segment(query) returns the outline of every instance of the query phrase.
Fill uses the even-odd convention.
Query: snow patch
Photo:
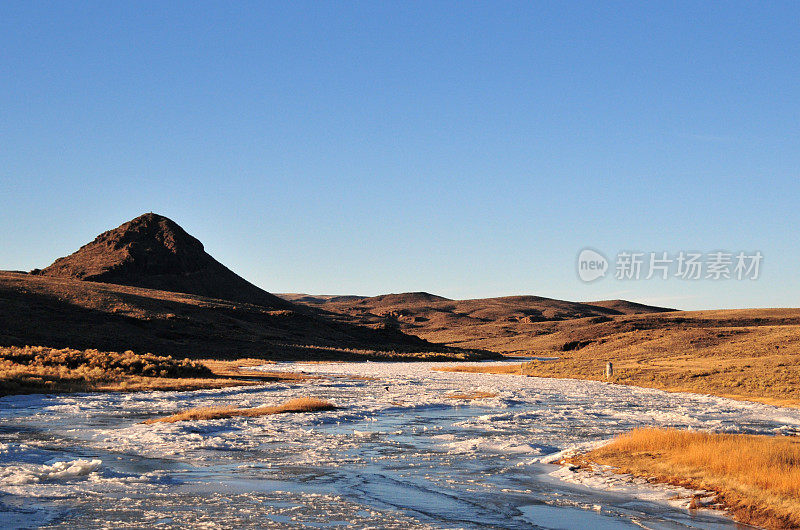
[[[643,478],[624,473],[618,473],[613,467],[596,464],[592,464],[592,469],[580,468],[568,465],[562,466],[551,472],[549,476],[569,483],[581,485],[596,490],[609,491],[629,495],[638,499],[654,502],[665,503],[677,508],[687,509],[693,496],[698,495],[703,497],[711,494],[703,490],[695,490],[673,485],[649,482]]]

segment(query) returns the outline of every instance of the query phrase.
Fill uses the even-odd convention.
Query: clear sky
[[[684,308],[798,306],[800,291],[800,2],[109,2],[0,2],[0,269],[43,267],[104,231],[149,210],[169,216],[202,241],[212,255],[249,280],[272,292],[375,294],[422,290],[456,298],[533,294],[573,300],[623,298]],[[761,251],[764,257],[759,280],[602,280],[584,284],[576,275],[576,256],[583,247],[594,247],[613,260],[619,251]]]

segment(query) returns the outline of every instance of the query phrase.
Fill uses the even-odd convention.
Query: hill
[[[560,324],[580,320],[585,324],[589,321],[604,322],[626,315],[661,313],[666,314],[674,310],[644,305],[622,300],[580,303],[533,296],[517,296],[464,300],[453,300],[427,293],[402,293],[383,295],[374,297],[291,295],[296,302],[323,309],[342,322],[390,326],[433,342],[487,349],[505,353],[526,353],[530,338],[552,334],[558,330]]]
[[[586,302],[586,305],[590,305],[596,307],[600,307],[611,310],[619,314],[631,314],[654,313],[660,313],[674,310],[661,307],[647,305],[625,300],[615,299],[617,300],[609,300]]]
[[[350,295],[310,295],[302,293],[279,293],[275,295],[287,301],[295,303],[299,303],[318,306],[333,301],[356,301],[365,298],[364,296]]]
[[[170,219],[154,213],[147,213],[102,234],[72,254],[58,259],[48,267],[34,273],[38,275],[57,278],[70,278],[82,280],[132,286],[250,303],[274,309],[290,309],[290,304],[246,281],[205,252],[203,244]]]

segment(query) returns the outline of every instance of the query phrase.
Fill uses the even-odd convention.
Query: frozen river
[[[214,391],[12,396],[0,399],[0,527],[127,528],[331,527],[348,525],[363,528],[735,528],[733,524],[709,511],[691,515],[680,500],[667,501],[677,492],[622,480],[582,476],[546,462],[547,456],[568,448],[603,440],[637,426],[653,425],[752,433],[796,433],[800,427],[800,411],[697,395],[677,394],[592,382],[499,375],[433,372],[430,368],[448,363],[290,363],[268,366],[269,370],[303,371],[323,375],[323,379]],[[140,421],[192,407],[227,405],[255,407],[306,395],[326,399],[341,407],[336,411],[146,425]],[[497,397],[472,401],[446,399],[446,393],[472,391],[497,392]]]

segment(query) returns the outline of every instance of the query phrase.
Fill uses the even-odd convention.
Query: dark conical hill
[[[250,303],[271,308],[285,308],[291,306],[287,302],[261,289],[240,277],[215,259],[206,252],[202,243],[169,218],[153,213],[147,213],[102,234],[72,254],[58,259],[52,264],[37,273],[44,276],[70,278],[198,295],[213,298]]]

